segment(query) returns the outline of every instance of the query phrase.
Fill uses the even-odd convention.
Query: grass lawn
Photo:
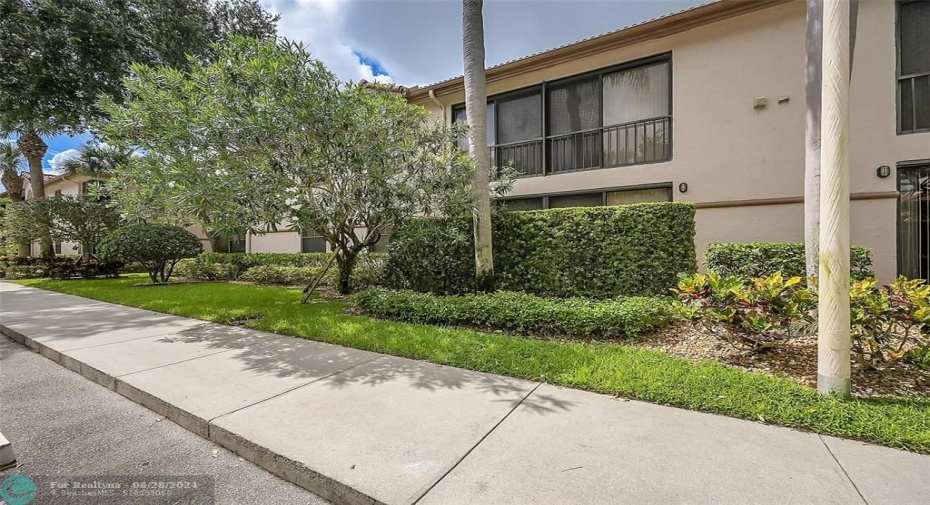
[[[452,328],[442,328],[378,320],[344,313],[345,301],[316,298],[309,305],[299,305],[300,290],[217,283],[196,283],[157,287],[131,287],[145,278],[131,275],[122,279],[57,281],[28,279],[20,284],[172,314],[222,323],[262,315],[247,322],[248,327],[324,342],[449,365],[654,402],[843,437],[853,438],[923,453],[930,453],[930,397],[843,400],[823,397],[789,379],[751,373],[712,362],[693,362],[669,356],[661,352],[615,344],[544,341]]]

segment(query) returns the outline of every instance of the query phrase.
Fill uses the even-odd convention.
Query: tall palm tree
[[[806,271],[807,277],[817,277],[819,268],[820,186],[820,165],[822,77],[823,25],[823,0],[807,0],[806,53],[806,84],[805,172],[804,181],[804,226]],[[851,0],[849,4],[849,66],[851,79],[854,57],[858,12],[858,0]]]
[[[49,148],[42,138],[42,136],[50,133],[28,125],[15,131],[19,134],[17,145],[20,151],[27,160],[29,168],[29,176],[33,199],[45,198],[45,186],[44,171],[42,165],[42,160]],[[40,255],[44,258],[51,258],[55,255],[50,235],[46,233],[40,241]]]
[[[103,143],[93,142],[87,142],[79,148],[77,156],[67,159],[60,167],[63,174],[70,176],[80,175],[91,176],[100,176],[112,173],[122,165],[128,163],[132,155],[132,151],[117,148]]]
[[[23,173],[26,169],[23,156],[15,144],[8,141],[2,141],[0,144],[0,181],[6,189],[10,199],[15,202],[20,202],[25,200],[25,187]],[[21,257],[28,257],[30,252],[28,243],[19,243],[17,254]]]
[[[23,201],[25,198],[23,172],[25,169],[24,158],[16,145],[9,141],[0,141],[0,180],[5,188],[11,200],[16,201]]]
[[[469,126],[469,151],[475,162],[475,168],[473,176],[473,187],[475,198],[475,207],[473,215],[477,283],[479,289],[488,291],[493,290],[494,284],[490,200],[490,158],[487,145],[487,101],[483,17],[482,12],[483,0],[463,0],[463,37],[464,79],[466,114]]]

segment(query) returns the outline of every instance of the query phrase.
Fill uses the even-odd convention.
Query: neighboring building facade
[[[88,195],[92,193],[94,185],[101,184],[107,180],[108,176],[64,175],[46,175],[45,182],[45,196],[61,196],[65,195],[80,196]],[[83,253],[78,243],[68,242],[61,242],[52,244],[56,254],[73,255],[79,255]],[[24,176],[24,196],[27,200],[32,199],[33,195],[28,172]],[[39,242],[34,242],[31,246],[31,254],[38,257],[41,253]]]
[[[504,202],[512,210],[662,201],[691,201],[697,206],[697,247],[699,258],[710,242],[803,241],[805,86],[805,2],[783,0],[723,0],[493,67],[488,70],[488,137],[494,163],[512,163],[523,174]],[[851,144],[852,242],[872,249],[876,275],[886,282],[899,273],[930,279],[930,5],[930,1],[860,1],[851,88]],[[447,122],[465,119],[462,77],[407,91],[408,99],[427,108]]]

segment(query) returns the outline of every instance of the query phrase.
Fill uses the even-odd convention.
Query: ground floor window
[[[379,238],[377,242],[370,247],[370,252],[379,253],[388,253],[388,245],[390,240],[391,230],[386,231],[381,233]]]
[[[246,242],[244,236],[233,236],[228,238],[228,252],[233,253],[246,253]]]
[[[321,236],[309,233],[302,236],[301,241],[301,252],[305,253],[326,252],[326,240]]]
[[[553,194],[530,197],[501,199],[496,201],[496,205],[503,210],[514,211],[536,210],[556,208],[606,206],[626,205],[639,203],[662,202],[672,202],[672,189],[670,183],[657,186],[626,188],[618,188],[588,192]]]

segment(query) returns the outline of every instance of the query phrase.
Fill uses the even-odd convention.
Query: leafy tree
[[[0,0],[0,133],[18,135],[18,147],[28,161],[33,198],[45,198],[42,161],[48,149],[43,137],[66,133],[73,134],[85,131],[89,121],[100,118],[102,112],[94,105],[99,95],[118,97],[122,94],[121,79],[126,76],[132,61],[143,61],[184,65],[186,53],[196,58],[209,58],[213,55],[211,43],[241,29],[250,35],[273,37],[277,18],[262,11],[255,0],[234,0],[212,4],[205,0]],[[42,254],[47,257],[53,255],[50,237],[44,234],[42,240]]]
[[[85,257],[94,250],[97,243],[102,237],[116,229],[120,221],[119,213],[107,202],[93,197],[66,195],[39,199],[32,199],[13,204],[9,207],[7,225],[10,236],[27,242],[39,239],[46,229],[40,223],[51,223],[47,230],[54,242],[75,242],[80,245],[82,253]]]
[[[379,241],[381,234],[418,215],[460,214],[472,208],[470,184],[472,165],[468,157],[452,146],[460,132],[429,120],[425,111],[387,88],[341,83],[301,46],[285,41],[274,43],[236,37],[222,50],[217,63],[193,65],[189,71],[134,66],[135,79],[125,81],[130,94],[122,105],[109,100],[103,106],[112,119],[100,128],[105,141],[140,148],[146,153],[118,173],[118,184],[137,189],[117,196],[127,215],[149,208],[174,209],[177,216],[199,216],[212,229],[228,234],[246,232],[263,233],[285,223],[289,229],[317,232],[332,245],[340,272],[340,290],[350,290],[350,277],[359,254]]]
[[[145,267],[153,283],[166,282],[170,279],[176,265],[181,259],[195,257],[202,252],[203,247],[196,235],[178,226],[152,223],[139,223],[125,226],[103,239],[100,244],[100,254],[108,261],[137,261]]]

